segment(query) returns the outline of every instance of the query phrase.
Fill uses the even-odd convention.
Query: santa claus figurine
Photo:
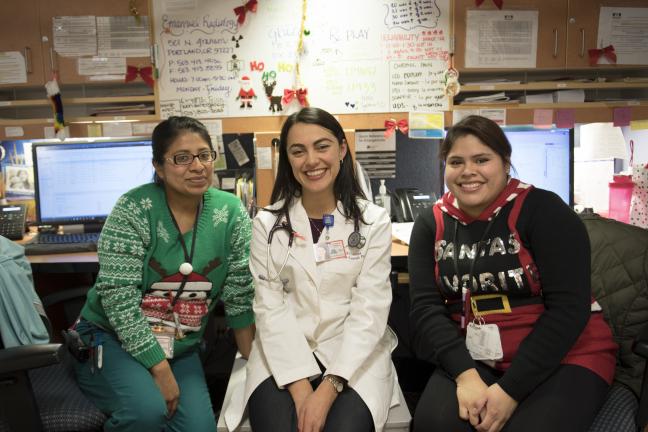
[[[250,108],[252,107],[251,102],[253,98],[256,99],[257,97],[254,91],[251,87],[251,83],[248,76],[243,76],[240,81],[241,88],[237,97],[236,96],[236,100],[241,100],[240,108],[246,108],[244,107]]]

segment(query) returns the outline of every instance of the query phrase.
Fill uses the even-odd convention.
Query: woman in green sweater
[[[210,312],[219,298],[224,301],[228,325],[233,328],[239,351],[247,358],[254,335],[252,304],[254,289],[248,266],[250,234],[250,221],[238,198],[231,194],[211,188],[215,153],[207,129],[199,122],[189,117],[170,117],[155,128],[152,137],[155,182],[131,190],[119,199],[104,226],[98,246],[100,269],[96,283],[90,291],[76,328],[93,353],[88,361],[76,364],[77,378],[82,389],[108,417],[104,431],[212,431],[216,428],[209,395],[197,350]]]

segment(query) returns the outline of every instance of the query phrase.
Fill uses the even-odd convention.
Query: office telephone
[[[419,214],[431,208],[436,198],[434,194],[430,195],[421,193],[417,188],[396,188],[394,195],[394,202],[391,207],[394,209],[395,217],[397,222],[413,222]]]
[[[25,229],[26,207],[23,205],[0,205],[0,235],[12,240],[21,240]]]

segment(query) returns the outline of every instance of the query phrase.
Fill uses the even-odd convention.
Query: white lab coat
[[[392,297],[389,275],[391,267],[391,224],[386,210],[366,201],[359,201],[367,225],[360,223],[360,230],[367,242],[362,249],[348,248],[347,239],[354,229],[353,220],[345,220],[339,210],[334,211],[334,225],[329,231],[329,241],[343,240],[348,257],[316,263],[309,220],[301,201],[298,197],[290,207],[289,214],[296,237],[289,251],[287,231],[275,232],[270,251],[270,270],[266,265],[268,235],[277,218],[272,212],[260,211],[254,221],[251,247],[250,268],[256,283],[254,305],[257,331],[248,363],[244,393],[237,398],[240,402],[230,404],[224,415],[230,431],[238,424],[249,397],[259,384],[272,375],[281,388],[298,379],[316,377],[321,374],[313,353],[326,368],[326,373],[342,376],[361,397],[371,411],[376,431],[383,431],[390,407],[399,404],[396,372],[391,360],[391,353],[397,343],[396,337],[386,325]],[[285,286],[278,280],[269,283],[264,277],[274,276],[281,267],[287,252],[290,256],[279,278],[287,281]],[[319,240],[320,244],[327,242],[324,231]],[[281,202],[271,207],[279,209]]]

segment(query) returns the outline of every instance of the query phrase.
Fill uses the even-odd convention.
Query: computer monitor
[[[566,204],[573,205],[573,150],[574,144],[573,129],[555,129],[504,128],[505,133],[512,146],[512,166],[511,175],[525,182],[540,188],[552,191],[561,197]]]
[[[119,197],[132,188],[152,181],[153,174],[151,141],[147,139],[129,139],[95,140],[89,139],[61,142],[35,142],[32,147],[34,169],[36,214],[38,223],[44,225],[100,224],[104,222]]]

